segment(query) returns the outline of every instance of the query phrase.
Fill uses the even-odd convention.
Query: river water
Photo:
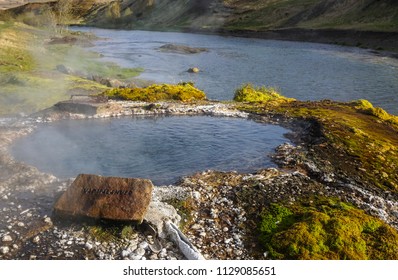
[[[289,131],[281,127],[254,122],[244,119],[197,116],[161,117],[142,118],[141,117],[113,119],[68,120],[41,125],[35,132],[28,136],[20,139],[12,146],[12,153],[15,158],[37,167],[42,171],[51,173],[61,178],[75,177],[80,173],[86,173],[113,176],[149,178],[156,184],[166,184],[175,183],[179,177],[210,169],[225,171],[237,170],[243,172],[253,172],[260,168],[274,166],[269,156],[277,145],[288,141],[283,135]]]
[[[204,90],[210,99],[229,100],[233,98],[235,89],[245,83],[277,87],[286,96],[304,100],[313,100],[330,99],[340,101],[349,101],[357,99],[367,99],[377,106],[381,107],[394,114],[398,114],[398,59],[383,57],[362,49],[322,44],[266,40],[168,32],[108,30],[91,28],[79,28],[78,30],[89,31],[108,40],[99,40],[93,49],[103,54],[105,60],[115,62],[126,67],[141,67],[146,70],[140,77],[158,82],[175,83],[182,81],[193,81],[200,89]],[[208,52],[191,55],[161,52],[158,48],[168,43],[207,48]],[[191,67],[201,68],[200,74],[191,74],[186,71]]]

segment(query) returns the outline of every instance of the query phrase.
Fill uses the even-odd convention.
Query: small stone
[[[223,230],[223,232],[228,232],[229,231],[228,227],[224,227]]]
[[[231,238],[227,239],[226,240],[225,238],[224,243],[227,244],[231,243],[233,239]]]
[[[33,243],[38,244],[40,241],[40,237],[39,236],[35,236],[32,241]]]
[[[23,227],[26,225],[22,222],[18,222],[17,226],[18,225],[19,227]]]
[[[44,220],[44,222],[48,224],[52,224],[52,221],[50,217],[46,217]]]
[[[17,244],[13,244],[12,247],[14,247],[12,248],[16,250],[20,248],[19,247]]]
[[[159,256],[159,257],[164,258],[167,256],[167,252],[166,248],[164,248],[160,251]]]
[[[195,224],[191,226],[191,229],[196,230],[198,230],[202,228],[202,226],[198,224]]]
[[[132,260],[139,260],[143,257],[136,254],[132,253],[129,255],[129,259]]]
[[[152,260],[158,260],[159,258],[157,254],[154,254],[150,256],[149,259]]]
[[[199,236],[203,238],[206,237],[206,232],[203,232],[199,233]]]
[[[200,69],[196,67],[192,67],[188,69],[188,72],[191,73],[199,73],[200,71]]]
[[[200,192],[196,191],[195,190],[192,194],[192,198],[194,198],[196,200],[200,200],[201,196]]]
[[[145,249],[141,248],[137,248],[135,251],[136,254],[140,256],[141,256],[145,255]]]
[[[5,194],[2,198],[5,200],[9,199],[8,198],[7,194],[6,196]]]
[[[121,253],[122,258],[126,258],[130,256],[129,255],[131,254],[131,251],[127,250],[123,250]]]
[[[138,247],[144,249],[148,248],[148,244],[149,245],[146,241],[144,241],[138,245]]]
[[[30,260],[34,260],[38,257],[35,255],[30,255],[30,259],[29,257]]]
[[[12,237],[9,235],[4,235],[2,239],[3,242],[11,242],[12,241]]]
[[[2,247],[0,247],[0,253],[4,255],[8,253],[10,251],[9,248],[10,247],[4,246]]]
[[[234,250],[234,254],[237,256],[241,256],[243,253],[243,251],[241,250]]]

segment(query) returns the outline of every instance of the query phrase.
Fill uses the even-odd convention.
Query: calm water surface
[[[288,141],[283,135],[289,131],[278,126],[264,124],[242,119],[205,117],[201,116],[189,117],[181,117],[149,118],[127,118],[103,120],[99,119],[87,120],[71,120],[42,125],[32,134],[16,142],[12,148],[12,152],[15,158],[37,167],[42,171],[51,173],[62,178],[74,177],[81,173],[88,173],[113,176],[150,178],[157,184],[165,184],[174,183],[179,177],[209,169],[214,169],[226,171],[235,170],[246,172],[251,172],[261,168],[274,166],[269,157],[277,145]]]
[[[348,101],[358,99],[368,99],[376,106],[382,107],[391,113],[398,114],[398,59],[380,57],[362,49],[321,44],[226,37],[207,35],[166,32],[109,30],[84,28],[79,30],[90,31],[109,40],[99,40],[93,49],[103,54],[105,60],[112,61],[127,67],[142,67],[146,70],[141,77],[159,82],[176,83],[182,81],[193,81],[200,88],[206,92],[209,98],[220,100],[232,100],[236,88],[245,83],[278,87],[284,95],[302,100],[310,100],[331,99],[341,101]],[[190,55],[160,52],[158,48],[163,45],[169,43],[208,48],[208,52]],[[203,71],[199,74],[192,74],[186,72],[187,68],[196,66]]]

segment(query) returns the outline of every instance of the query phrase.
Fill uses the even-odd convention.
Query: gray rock
[[[70,68],[62,64],[56,66],[56,70],[64,74],[71,75],[69,74],[73,74],[73,70]]]

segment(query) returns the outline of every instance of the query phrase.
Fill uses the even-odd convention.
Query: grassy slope
[[[223,28],[231,30],[266,30],[284,28],[326,28],[380,31],[398,31],[398,4],[391,0],[366,0],[360,1],[352,0],[259,0],[245,1],[241,0],[189,1],[172,1],[166,0],[162,1],[133,0],[123,1],[122,5],[116,7],[115,4],[100,6],[96,9],[91,10],[87,19],[90,24],[97,24],[105,26],[121,26],[130,28],[143,27],[159,28],[182,27],[205,28]]]
[[[382,31],[398,31],[398,4],[393,1],[385,0],[381,1],[367,0],[362,1],[350,0],[289,0],[283,1],[267,0],[248,1],[233,0],[231,1],[225,1],[238,12],[233,16],[230,26],[231,28],[260,30],[295,27],[304,28],[324,28],[347,29]]]
[[[66,44],[59,44],[51,45],[46,43],[54,34],[44,29],[39,29],[15,22],[10,20],[9,22],[0,22],[0,115],[6,115],[22,113],[28,114],[47,107],[51,106],[58,101],[68,99],[71,94],[89,94],[104,91],[107,87],[96,82],[85,79],[84,76],[95,75],[108,78],[126,79],[136,76],[140,73],[140,69],[123,69],[114,64],[101,62],[97,53],[90,52],[79,46]],[[56,70],[56,65],[64,65],[82,74],[78,76],[63,74]]]

